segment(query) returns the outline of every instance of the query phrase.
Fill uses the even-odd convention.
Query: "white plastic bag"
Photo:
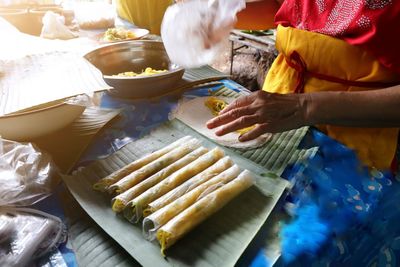
[[[51,194],[53,188],[56,184],[59,178],[57,169],[51,160],[49,155],[40,151],[30,143],[24,144],[0,138],[0,206],[26,206],[31,205]]]
[[[210,64],[213,60],[220,52],[222,48],[222,41],[228,39],[229,33],[233,27],[236,20],[236,14],[245,7],[245,0],[193,0],[178,3],[169,7],[164,16],[161,29],[161,33],[164,44],[171,61],[183,67],[188,68],[199,67],[203,65]]]
[[[66,227],[59,218],[37,210],[22,208],[0,208],[0,266],[20,267],[31,266],[34,260],[57,248],[58,245],[66,239]]]
[[[75,33],[69,30],[67,26],[65,24],[65,18],[62,16],[51,11],[47,11],[42,20],[43,24],[43,25],[40,37],[50,39],[59,39],[66,40],[78,37],[79,36]]]

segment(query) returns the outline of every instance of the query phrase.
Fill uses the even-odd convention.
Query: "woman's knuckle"
[[[238,119],[238,124],[240,124],[241,125],[246,123],[247,122],[247,118],[246,117],[242,117]]]
[[[232,116],[236,118],[239,117],[240,113],[239,109],[235,109],[233,110],[232,111]]]

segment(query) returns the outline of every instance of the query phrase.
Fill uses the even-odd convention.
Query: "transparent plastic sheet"
[[[0,206],[26,206],[31,205],[41,200],[51,194],[52,190],[57,183],[59,178],[57,168],[53,163],[49,155],[40,151],[32,143],[20,143],[3,139],[0,138]]]
[[[159,184],[155,186],[153,192],[155,192],[150,202],[173,190],[178,187],[183,183],[186,182],[196,175],[213,165],[218,161],[224,156],[224,151],[217,147],[205,154],[200,157],[183,168],[179,171],[167,178]],[[150,215],[152,212],[147,202],[145,208],[143,211],[143,215],[146,216]]]
[[[173,189],[187,180],[201,172],[207,168],[212,165],[224,156],[223,150],[217,147],[192,162],[154,186],[143,193],[128,203],[124,211],[125,217],[131,222],[137,222],[141,219],[143,215],[147,217],[149,210],[148,204]]]
[[[57,248],[58,245],[66,239],[66,227],[59,218],[43,212],[36,210],[24,208],[0,208],[0,266],[15,266],[22,267],[31,265],[33,260],[40,258],[49,252]]]
[[[116,183],[131,173],[141,168],[164,155],[188,141],[193,137],[190,136],[185,136],[165,147],[134,161],[122,168],[114,172],[106,177],[101,179],[93,185],[94,189],[102,192],[107,191],[110,186]]]
[[[110,186],[109,191],[111,193],[115,192],[119,194],[122,193],[136,185],[141,181],[171,164],[187,154],[198,148],[201,144],[199,140],[193,138],[157,159],[153,161],[123,178],[121,180]]]
[[[117,212],[122,211],[126,206],[129,201],[138,196],[150,188],[163,180],[176,171],[177,171],[204,154],[208,152],[208,148],[200,147],[192,152],[186,155],[172,164],[156,173],[128,190],[112,199],[112,209]]]
[[[48,11],[43,17],[42,21],[43,25],[40,37],[50,39],[59,39],[66,40],[79,37],[80,36],[76,33],[72,32],[65,24],[65,20],[64,16],[62,16],[53,12],[49,11]]]
[[[233,165],[233,161],[227,156],[218,161],[202,172],[191,178],[180,185],[166,194],[157,199],[151,203],[149,205],[151,213],[163,207],[168,204],[195,188],[221,173]]]
[[[178,3],[168,8],[164,16],[161,29],[161,35],[167,52],[171,60],[182,67],[189,68],[199,67],[203,65],[210,64],[213,60],[220,52],[222,48],[222,41],[227,39],[236,19],[236,14],[245,7],[245,0],[192,0]]]
[[[93,106],[92,100],[91,99],[88,95],[84,94],[80,94],[82,95],[75,95],[77,96],[67,98],[64,102],[64,103],[72,105],[76,105],[88,107]]]
[[[244,142],[239,142],[238,139],[240,135],[239,131],[235,131],[222,136],[217,136],[215,133],[215,129],[209,129],[206,125],[207,122],[215,117],[208,105],[215,101],[210,101],[211,97],[197,97],[193,99],[182,99],[178,104],[177,108],[173,110],[170,116],[171,118],[175,118],[194,129],[201,134],[223,146],[243,150],[249,150],[260,147],[270,140],[272,137],[272,133],[266,133],[256,138],[256,139]],[[234,97],[222,97],[218,96],[212,98],[228,103],[234,102]]]
[[[196,201],[198,201],[202,199],[204,197],[213,192],[219,188],[225,185],[225,183],[221,182],[218,183],[213,185],[212,185],[209,187],[199,195]]]
[[[171,202],[147,217],[144,218],[143,223],[143,234],[146,239],[151,240],[155,239],[157,230],[171,220],[181,212],[182,212],[196,202],[207,195],[213,192],[222,186],[228,183],[237,177],[240,173],[240,168],[236,165],[234,165],[219,174],[209,180],[194,188],[190,191]]]
[[[164,256],[165,249],[166,250],[195,227],[223,207],[235,197],[247,189],[255,183],[255,179],[251,172],[244,170],[238,177],[214,191],[204,197],[179,214],[158,230],[156,236],[161,246],[161,251]]]

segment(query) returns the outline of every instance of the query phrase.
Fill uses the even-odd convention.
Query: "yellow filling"
[[[143,212],[143,217],[146,217],[152,214],[152,209],[149,207],[148,207],[144,209]]]
[[[116,199],[113,204],[112,206],[112,210],[115,212],[121,212],[125,207],[125,203],[119,199]]]
[[[228,106],[228,103],[221,99],[211,96],[213,97],[209,97],[205,100],[205,104],[207,108],[208,107],[214,116],[218,116],[221,111]],[[255,127],[255,125],[248,127],[235,131],[238,133],[241,135],[242,135],[254,129]]]
[[[105,41],[118,41],[136,38],[136,36],[132,31],[124,29],[125,28],[111,28],[107,30],[104,35],[103,38]]]
[[[168,71],[166,70],[156,70],[149,67],[148,66],[145,70],[140,73],[136,73],[131,71],[129,72],[125,72],[119,73],[112,76],[125,77],[130,77],[143,76],[147,76],[162,73]]]
[[[170,239],[171,235],[171,234],[167,232],[162,230],[158,230],[156,236],[161,246],[161,253],[165,258],[165,250],[169,247],[168,240]]]
[[[255,127],[255,125],[254,125],[252,126],[251,126],[244,128],[241,129],[236,131],[238,133],[241,135],[242,135],[254,129]]]
[[[228,105],[224,100],[219,99],[216,97],[209,97],[205,100],[205,104],[210,110],[214,116],[218,116],[221,111]]]

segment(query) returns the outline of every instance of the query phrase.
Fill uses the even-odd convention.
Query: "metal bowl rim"
[[[120,80],[142,80],[152,78],[169,76],[173,74],[178,73],[182,71],[184,71],[184,69],[178,66],[176,66],[178,67],[172,70],[167,70],[166,72],[155,74],[144,76],[134,76],[130,77],[120,76],[107,75],[103,75],[103,77],[107,79]]]
[[[139,39],[137,40],[126,40],[118,42],[110,43],[103,44],[86,53],[83,57],[89,60],[88,57],[93,54],[97,53],[105,48],[112,47],[116,47],[121,46],[121,47],[125,46],[129,44],[140,43],[152,43],[160,45],[160,44],[164,47],[163,43],[162,41],[150,40],[145,40]]]
[[[184,68],[176,64],[172,63],[169,58],[170,63],[170,67],[172,65],[173,69],[168,69],[166,73],[162,73],[145,76],[122,77],[121,76],[105,75],[103,73],[103,78],[111,80],[127,80],[125,81],[134,80],[141,80],[150,79],[158,77],[170,76],[180,72],[184,71]],[[162,45],[166,54],[168,56],[167,52],[166,52],[162,41],[152,40],[130,40],[126,41],[123,41],[115,43],[111,43],[105,44],[101,46],[90,51],[84,55],[84,59],[85,58],[90,62],[89,58],[87,58],[91,56],[89,55],[95,55],[96,53],[100,53],[101,50],[108,47],[122,47],[129,45],[133,43],[146,43],[150,44],[153,43],[158,45]]]

